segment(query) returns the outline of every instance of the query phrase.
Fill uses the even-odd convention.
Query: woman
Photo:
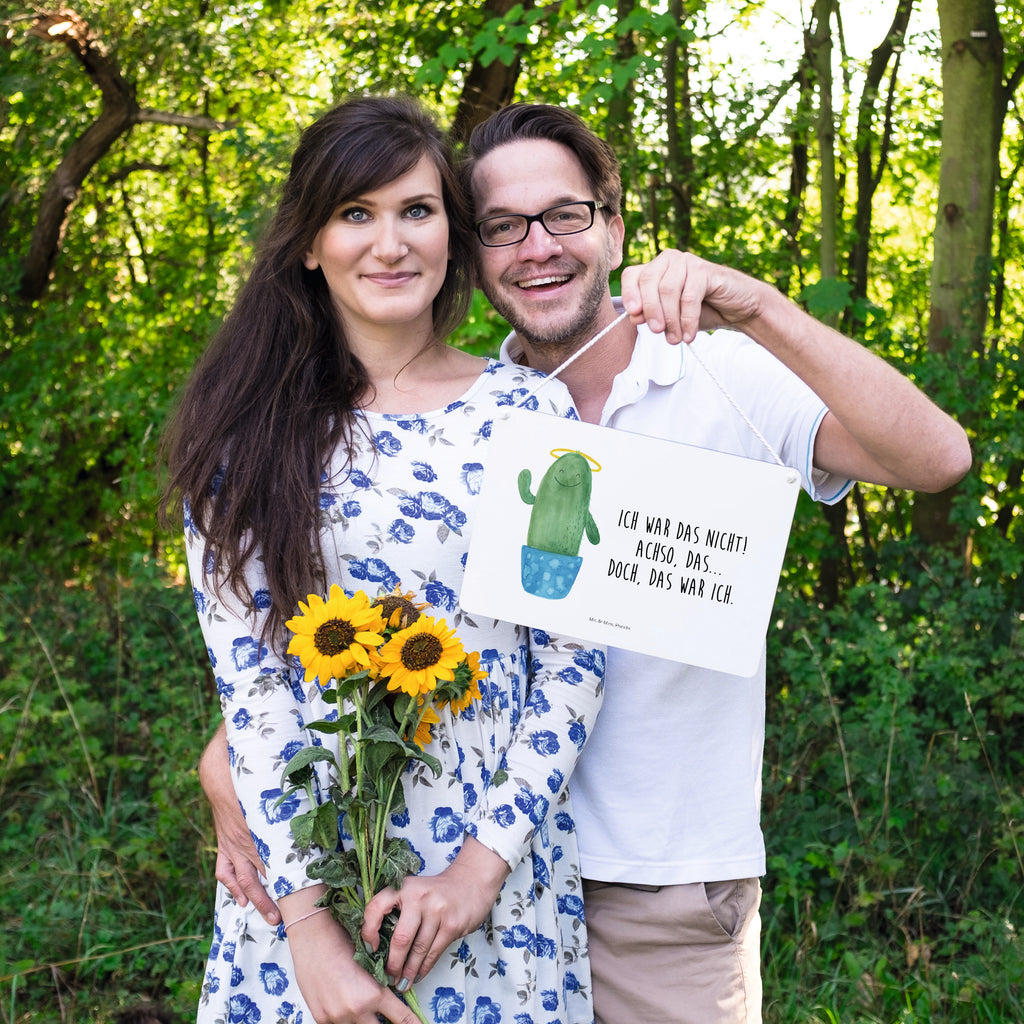
[[[414,1020],[402,1001],[354,964],[348,934],[314,903],[324,888],[305,877],[312,855],[293,844],[287,819],[305,807],[278,808],[281,767],[295,749],[313,739],[303,726],[329,710],[287,655],[285,623],[305,596],[339,583],[348,592],[400,588],[435,606],[488,671],[481,708],[472,718],[443,714],[429,751],[442,761],[441,777],[405,774],[406,815],[393,826],[424,859],[423,873],[403,885],[400,929],[416,940],[399,989],[415,977],[417,1000],[431,1021],[580,1022],[592,1020],[576,854],[565,785],[600,704],[604,652],[504,622],[478,623],[461,613],[458,599],[491,419],[528,394],[532,373],[469,355],[443,342],[465,314],[471,291],[470,226],[447,148],[432,121],[410,100],[368,97],[337,106],[303,132],[278,209],[248,280],[190,383],[169,434],[170,493],[185,498],[189,565],[228,729],[235,787],[284,921],[274,929],[222,888],[198,1020],[340,1024]],[[567,392],[554,383],[544,388],[543,412],[575,416]],[[488,783],[499,768],[516,782],[497,796]]]

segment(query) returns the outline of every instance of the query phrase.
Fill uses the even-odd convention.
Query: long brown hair
[[[262,559],[271,606],[263,639],[277,639],[284,621],[307,594],[326,587],[318,524],[318,485],[335,449],[351,452],[356,404],[371,386],[366,371],[350,349],[321,270],[309,271],[302,262],[316,235],[339,205],[394,181],[427,156],[439,170],[452,250],[445,281],[433,305],[434,334],[438,344],[464,319],[472,294],[472,236],[466,202],[460,189],[449,144],[430,116],[413,100],[403,97],[364,97],[344,102],[319,118],[302,133],[276,213],[261,240],[252,271],[225,320],[196,367],[165,435],[164,454],[170,477],[161,508],[166,522],[184,499],[194,526],[205,539],[204,566],[217,565],[212,577],[248,604],[254,600],[244,573],[254,556]]]

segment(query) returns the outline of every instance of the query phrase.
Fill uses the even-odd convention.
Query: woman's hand
[[[379,928],[386,914],[397,907],[400,915],[391,940],[386,970],[400,992],[406,991],[411,983],[429,973],[447,947],[455,940],[476,930],[491,911],[510,868],[502,858],[468,835],[458,855],[445,871],[436,876],[410,876],[404,881],[400,890],[386,889],[375,895],[366,908],[361,937],[375,950],[379,943]]]
[[[395,993],[377,983],[353,958],[353,946],[347,934],[327,910],[305,917],[320,887],[316,887],[282,899],[281,904],[298,986],[316,1024],[378,1024],[381,1018],[396,1024],[421,1024],[416,1015]]]

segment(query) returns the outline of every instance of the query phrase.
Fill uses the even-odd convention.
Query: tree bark
[[[930,288],[928,350],[940,357],[964,358],[982,348],[990,289],[992,235],[1001,133],[1007,97],[1002,83],[1003,45],[994,0],[938,0],[942,56],[943,115],[941,141],[941,159]],[[934,495],[920,494],[915,497],[912,521],[915,533],[925,543],[956,546],[957,532],[951,521],[952,489]],[[970,410],[961,410],[961,416],[970,416]]]
[[[823,280],[838,277],[837,239],[838,205],[835,154],[835,131],[833,101],[831,18],[834,0],[814,0],[812,25],[806,36],[806,49],[808,61],[814,73],[818,97],[816,127],[819,161],[821,220],[819,253],[820,273]]]
[[[899,0],[893,20],[884,39],[872,52],[858,109],[857,136],[855,146],[857,161],[857,190],[854,220],[854,237],[849,265],[849,276],[854,299],[867,297],[869,255],[871,238],[873,197],[887,162],[892,129],[892,104],[896,75],[910,17],[915,0]],[[877,136],[872,127],[881,84],[895,54],[886,104],[882,130]],[[873,159],[877,141],[877,160]]]
[[[998,178],[998,157],[1005,103],[1002,85],[1003,45],[993,0],[938,0],[942,52],[943,109],[940,174],[934,239],[928,343],[930,351],[947,354],[957,339],[968,342],[968,347],[979,348],[984,332],[988,302],[994,203]]]
[[[631,81],[609,101],[606,134],[606,140],[619,158],[624,192],[628,194],[634,189],[633,163],[627,158],[635,149],[633,126],[633,109],[634,89]],[[616,59],[626,65],[637,53],[636,44],[633,32],[626,32],[619,37]],[[622,24],[636,8],[636,0],[616,0],[616,22]]]
[[[450,130],[453,139],[458,145],[467,142],[473,129],[493,113],[512,102],[516,83],[521,67],[521,52],[517,47],[516,54],[511,63],[506,64],[496,60],[485,66],[478,59],[474,61],[465,79]],[[518,2],[525,11],[534,7],[534,0],[486,0],[482,10],[489,18],[505,16]]]
[[[668,184],[671,191],[674,215],[673,220],[674,237],[673,244],[683,250],[690,249],[692,237],[692,191],[694,172],[692,95],[690,86],[689,47],[680,43],[678,39],[670,39],[666,45],[665,66],[666,106],[666,161]],[[670,0],[669,12],[677,25],[682,29],[687,13],[682,0]]]
[[[69,8],[40,14],[34,21],[29,33],[46,41],[56,41],[65,45],[100,91],[102,100],[100,114],[68,148],[45,186],[26,257],[22,265],[19,294],[22,299],[32,301],[42,298],[50,280],[64,234],[69,211],[90,171],[136,123],[147,121],[221,131],[227,124],[208,118],[142,109],[138,106],[134,85],[124,78],[118,66],[84,20]]]
[[[102,93],[100,116],[68,148],[45,188],[22,272],[19,293],[24,300],[36,300],[44,294],[55,263],[64,231],[67,214],[89,172],[119,137],[132,129],[138,109],[134,88],[123,78],[99,41],[93,37],[87,24],[73,11],[64,9],[40,15],[29,32],[40,38],[64,43]]]

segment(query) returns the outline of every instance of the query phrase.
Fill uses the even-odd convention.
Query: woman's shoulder
[[[489,359],[483,376],[488,382],[488,391],[499,398],[499,404],[520,406],[564,416],[573,408],[572,399],[566,386],[559,379],[546,377],[543,373],[532,368],[512,363],[506,363],[494,358]]]

